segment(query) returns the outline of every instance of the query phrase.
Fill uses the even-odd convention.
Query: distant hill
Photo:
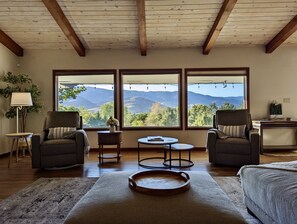
[[[193,92],[189,92],[188,95],[188,106],[190,106],[194,104],[202,104],[209,105],[213,103],[214,103],[218,106],[220,106],[226,102],[228,102],[236,106],[238,106],[242,105],[243,99],[243,97],[216,97],[207,95],[199,94]]]
[[[145,112],[149,111],[152,105],[156,102],[160,102],[162,106],[167,107],[178,107],[178,96],[177,92],[168,92],[156,91],[152,92],[136,91],[124,91],[124,100],[125,104],[129,109],[133,113],[138,113]],[[113,91],[104,89],[95,88],[87,87],[87,90],[79,94],[75,100],[71,99],[64,102],[63,105],[68,106],[72,105],[77,107],[82,106],[90,110],[94,111],[98,111],[99,107],[103,104],[113,101],[114,97],[113,95]],[[215,102],[217,106],[220,106],[226,102],[228,102],[236,106],[240,106],[243,101],[243,97],[215,97],[207,95],[200,94],[192,92],[189,92],[188,97],[188,106],[195,104],[203,104],[208,105]]]
[[[125,104],[129,110],[130,111],[137,114],[137,113],[141,113],[145,112],[150,111],[150,110],[152,106],[155,102],[156,101],[149,100],[145,98],[141,97],[131,97],[126,100],[125,99]]]
[[[64,106],[68,106],[72,105],[76,107],[82,106],[88,109],[92,109],[93,110],[98,111],[99,107],[103,104],[113,101],[114,98],[113,91],[110,90],[87,87],[87,90],[79,94],[76,99],[70,99],[64,102],[63,103]]]
[[[125,91],[124,94],[124,99],[125,101],[130,99],[132,97],[140,97],[148,99],[155,102],[159,102],[163,105],[169,107],[177,107],[178,97],[178,96],[177,92],[166,92],[158,91],[147,92],[141,91]]]

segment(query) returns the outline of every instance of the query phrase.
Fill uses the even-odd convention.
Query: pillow
[[[57,127],[53,128],[49,128],[48,140],[49,139],[59,139],[63,138],[65,132],[74,131],[76,130],[76,127]]]
[[[245,131],[246,125],[232,126],[222,125],[218,125],[219,132],[220,131],[221,131],[227,135],[227,136],[231,137],[246,138],[245,133]]]

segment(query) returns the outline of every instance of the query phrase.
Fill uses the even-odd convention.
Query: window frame
[[[120,108],[119,112],[120,116],[120,124],[121,130],[174,130],[182,130],[183,126],[183,122],[182,97],[183,90],[181,82],[182,82],[182,72],[183,70],[179,68],[175,68],[177,69],[120,69],[119,72],[119,94]],[[179,97],[178,103],[179,125],[180,126],[172,127],[144,127],[146,126],[138,127],[124,127],[124,120],[123,118],[124,114],[123,110],[124,106],[124,101],[123,96],[124,98],[123,89],[123,76],[126,75],[139,75],[137,74],[150,75],[158,75],[162,74],[167,75],[173,74],[178,75],[178,99]]]
[[[188,123],[188,77],[193,76],[245,76],[246,78],[245,92],[246,94],[246,108],[249,112],[250,110],[250,80],[249,82],[250,71],[249,67],[227,67],[223,68],[185,68],[184,74],[185,92],[185,106],[184,108],[185,130],[207,130],[213,126],[189,126]],[[201,74],[189,74],[192,72],[201,72]],[[236,72],[241,73],[239,72],[244,72],[241,74],[236,74]],[[220,74],[220,72],[224,72],[226,73],[224,74]],[[228,72],[230,72],[230,74],[225,74]],[[205,74],[202,73],[205,72]]]
[[[114,89],[113,87],[114,93],[114,117],[117,117],[117,70],[115,69],[80,69],[76,70],[70,69],[65,69],[59,70],[61,69],[57,70],[53,70],[53,111],[58,111],[58,88],[57,77],[62,76],[73,76],[94,75],[113,75],[114,85]],[[105,130],[109,128],[107,127],[97,127],[93,128],[85,128],[83,129],[88,131],[92,130],[94,131],[101,130]]]

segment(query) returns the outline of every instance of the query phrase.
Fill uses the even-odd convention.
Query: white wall
[[[149,49],[147,57],[140,56],[138,49],[115,50],[94,50],[87,52],[86,57],[79,57],[74,50],[26,50],[24,57],[20,58],[21,71],[31,75],[34,81],[41,87],[44,106],[43,111],[39,114],[29,114],[28,119],[28,131],[36,132],[41,130],[46,111],[54,109],[52,103],[53,90],[52,69],[109,69],[162,68],[191,68],[214,67],[250,67],[250,107],[253,118],[266,118],[268,103],[274,99],[283,104],[283,112],[285,116],[289,116],[293,118],[297,118],[297,90],[295,86],[297,82],[297,48],[282,47],[271,54],[265,54],[262,47],[256,48],[215,48],[206,56],[201,54],[201,49],[196,48],[184,49],[161,49],[159,50]],[[165,135],[179,138],[180,142],[184,142],[193,144],[197,147],[204,147],[206,139],[206,131],[201,131],[194,130],[190,131],[124,131],[123,147],[137,147],[137,138],[147,135]],[[97,140],[95,132],[88,133],[93,148],[97,147]],[[283,103],[283,98],[290,98],[290,103]]]
[[[10,99],[6,99],[2,97],[0,97],[0,154],[2,154],[10,151],[10,144],[9,140],[5,136],[6,133],[16,132],[16,126],[15,119],[8,119],[5,117],[5,113],[8,108],[10,103]],[[1,44],[0,45],[0,75],[6,74],[9,71],[13,73],[17,73],[19,70],[17,66],[19,62],[19,58]],[[0,83],[1,86],[6,86],[2,83]]]

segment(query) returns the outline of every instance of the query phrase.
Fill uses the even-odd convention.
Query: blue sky
[[[188,91],[193,91],[191,92],[199,93],[204,95],[219,96],[227,97],[228,96],[243,96],[243,84],[237,84],[231,85],[233,84],[227,84],[227,85],[224,89],[222,84],[199,84],[199,89],[197,84],[196,84],[188,87]],[[234,89],[233,87],[234,85]]]

